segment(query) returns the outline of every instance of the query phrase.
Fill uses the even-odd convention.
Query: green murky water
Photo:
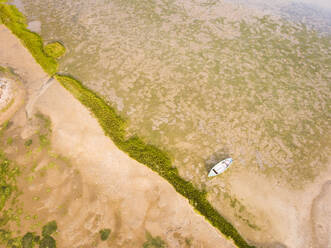
[[[237,163],[234,167],[246,170],[252,168],[263,173],[277,172],[277,176],[290,180],[299,177],[308,180],[314,177],[326,161],[330,145],[329,137],[330,113],[330,37],[322,37],[301,25],[292,24],[275,18],[264,16],[260,13],[230,4],[217,1],[122,1],[118,0],[88,1],[35,1],[23,0],[22,4],[30,21],[37,20],[42,22],[41,33],[46,40],[62,40],[69,50],[61,63],[61,71],[68,72],[105,97],[124,115],[130,120],[130,130],[143,136],[150,142],[162,146],[173,155],[176,165],[185,177],[194,178],[197,183],[206,182],[206,164],[213,163],[225,156],[232,156]]]
[[[41,34],[47,41],[60,40],[65,44],[68,52],[61,61],[61,71],[72,75],[107,99],[121,114],[129,119],[130,133],[137,133],[148,141],[161,147],[170,152],[182,176],[211,191],[212,186],[228,179],[229,175],[244,171],[253,171],[275,178],[281,182],[296,186],[311,182],[323,169],[328,162],[331,146],[330,131],[331,77],[330,73],[331,51],[330,36],[322,36],[300,24],[291,23],[276,17],[264,16],[261,12],[220,1],[130,0],[99,0],[95,1],[77,0],[73,1],[63,0],[22,0],[20,6],[30,21],[41,21]],[[235,162],[230,170],[210,184],[207,178],[207,170],[214,163],[229,156],[233,157]]]

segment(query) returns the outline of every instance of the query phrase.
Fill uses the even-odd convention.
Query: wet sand
[[[248,213],[253,213],[253,216],[247,216],[252,218],[260,229],[250,228],[242,224],[235,218],[230,216],[233,214],[233,208],[238,208],[238,202],[235,207],[233,202],[232,208],[225,208],[226,215],[239,230],[243,233],[246,238],[250,238],[257,242],[257,247],[269,247],[273,248],[284,247],[295,247],[299,248],[308,247],[325,247],[323,246],[318,246],[318,240],[327,240],[329,235],[326,231],[331,220],[330,215],[324,214],[329,211],[328,202],[331,196],[323,192],[331,177],[331,168],[329,168],[311,184],[302,189],[298,190],[288,189],[275,180],[253,173],[239,173],[230,177],[231,185],[226,185],[226,187],[231,187],[236,193],[236,197],[245,208]],[[316,232],[316,229],[320,222],[323,227],[321,232]],[[315,200],[322,198],[319,202]],[[209,199],[213,202],[213,197]]]
[[[86,109],[57,82],[49,79],[25,48],[20,43],[4,26],[0,26],[0,40],[5,42],[0,43],[0,56],[1,66],[12,68],[22,79],[27,92],[27,104],[18,113],[15,117],[15,121],[21,126],[28,125],[28,119],[38,111],[51,118],[53,131],[51,140],[55,151],[69,158],[75,168],[80,173],[83,187],[93,186],[93,191],[87,199],[76,200],[68,198],[68,213],[63,217],[57,217],[58,224],[61,228],[57,238],[62,247],[85,247],[91,237],[98,232],[98,228],[106,225],[111,227],[114,233],[111,243],[102,243],[99,247],[140,247],[145,239],[145,230],[150,231],[154,235],[159,235],[168,243],[169,247],[183,247],[182,243],[185,237],[192,239],[192,247],[221,247],[233,247],[232,242],[228,241],[197,213],[193,209],[185,199],[176,193],[172,186],[146,167],[130,158],[116,147],[103,133],[97,122]],[[62,195],[59,191],[57,197],[44,203],[44,208],[48,208],[50,212],[68,192],[64,191]],[[90,236],[80,230],[89,231]],[[56,181],[50,182],[56,185]]]

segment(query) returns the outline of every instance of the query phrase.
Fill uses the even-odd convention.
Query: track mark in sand
[[[331,180],[327,180],[323,185],[319,194],[314,200],[312,204],[311,213],[312,231],[313,241],[314,247],[331,247],[331,239],[330,235],[331,231]]]
[[[49,87],[54,81],[54,79],[55,78],[51,77],[46,81],[45,81],[37,91],[31,98],[28,102],[25,108],[25,111],[27,119],[28,119],[31,117],[31,113],[33,109],[34,104],[35,104],[39,97],[43,95]]]

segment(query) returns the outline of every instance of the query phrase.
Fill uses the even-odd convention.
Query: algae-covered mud
[[[244,236],[260,246],[318,247],[319,241],[325,243],[325,233],[316,231],[318,213],[312,214],[314,199],[322,189],[321,185],[330,177],[330,101],[331,97],[330,80],[330,67],[331,53],[330,34],[322,33],[294,20],[282,18],[269,12],[267,16],[262,10],[222,1],[124,1],[117,0],[79,1],[36,1],[24,0],[16,3],[27,16],[32,27],[41,24],[40,34],[49,42],[60,40],[68,48],[60,63],[60,70],[74,76],[107,100],[130,121],[129,131],[143,136],[146,141],[163,148],[171,154],[175,165],[182,176],[208,192],[208,196],[214,207],[231,221]],[[215,162],[229,156],[233,157],[234,163],[230,170],[215,179],[207,179],[207,171]]]

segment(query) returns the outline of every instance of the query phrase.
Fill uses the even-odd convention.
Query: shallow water
[[[129,119],[131,132],[136,132],[150,142],[160,145],[170,152],[175,159],[175,164],[186,178],[194,177],[199,183],[206,180],[206,164],[215,162],[225,156],[232,156],[237,163],[236,167],[251,167],[266,173],[271,169],[277,168],[279,176],[290,178],[300,176],[308,180],[315,174],[315,168],[322,167],[327,157],[327,150],[330,146],[328,139],[329,111],[328,107],[330,96],[328,64],[330,60],[330,37],[324,39],[302,26],[271,18],[262,18],[261,12],[216,1],[124,1],[117,0],[88,1],[33,1],[25,0],[21,2],[30,21],[42,21],[42,35],[47,40],[62,40],[69,50],[61,62],[61,70],[70,73],[101,94]]]
[[[291,23],[276,16],[263,16],[263,11],[219,1],[155,1],[99,0],[95,1],[77,0],[73,1],[63,0],[22,0],[23,10],[29,21],[41,21],[41,34],[47,41],[60,40],[65,44],[68,52],[61,61],[61,71],[71,74],[109,100],[118,111],[129,119],[130,133],[137,133],[148,141],[169,151],[182,176],[214,194],[213,188],[215,184],[223,184],[233,174],[245,171],[253,171],[293,186],[302,186],[312,181],[325,168],[330,150],[330,62],[331,56],[330,36],[322,36],[300,24]],[[207,178],[207,171],[215,162],[230,156],[235,160],[230,169],[211,183]]]

